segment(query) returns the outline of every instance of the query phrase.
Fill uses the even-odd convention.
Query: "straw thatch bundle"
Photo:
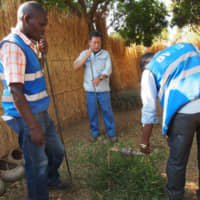
[[[49,47],[48,60],[50,67],[56,99],[58,103],[58,108],[63,126],[74,119],[78,119],[84,116],[86,112],[86,109],[84,105],[85,97],[82,85],[83,79],[83,72],[75,73],[72,68],[73,62],[82,50],[86,48],[87,44],[88,34],[88,29],[86,24],[84,20],[76,16],[68,15],[64,13],[61,14],[54,10],[49,13],[49,24],[47,30],[47,38],[49,43]],[[53,115],[53,108],[51,104],[50,111]]]
[[[151,47],[146,49],[145,52],[145,53],[149,52],[156,53],[163,50],[163,49],[167,48],[167,45],[166,45],[162,42],[159,41],[159,42],[154,43]]]
[[[141,50],[139,46],[133,45],[130,47],[125,47],[123,41],[119,39],[115,38],[109,38],[108,44],[108,49],[110,53],[112,58],[113,70],[112,80],[111,84],[113,89],[118,90],[124,88],[128,88],[133,87],[138,83],[140,75],[139,65],[139,61],[141,56]]]

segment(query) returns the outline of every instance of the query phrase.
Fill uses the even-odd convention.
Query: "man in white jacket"
[[[86,96],[87,110],[90,122],[91,133],[92,133],[91,141],[94,142],[96,141],[99,134],[98,114],[98,110],[97,101],[100,105],[100,106],[104,121],[107,133],[109,136],[111,142],[116,142],[115,129],[115,123],[111,105],[110,94],[109,78],[112,72],[112,68],[110,56],[108,51],[101,49],[102,43],[102,33],[94,31],[90,34],[89,43],[89,49],[82,51],[79,57],[75,61],[73,66],[75,70],[79,70],[84,68],[84,88],[86,92]]]

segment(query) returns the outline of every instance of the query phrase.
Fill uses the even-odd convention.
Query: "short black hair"
[[[18,9],[18,20],[21,19],[22,19],[22,17],[26,14],[33,15],[34,12],[39,12],[45,15],[47,15],[46,11],[44,9],[41,4],[35,1],[30,1],[22,3]]]
[[[94,31],[90,33],[89,40],[90,40],[94,37],[101,37],[99,38],[103,39],[103,36],[101,32],[97,31]]]
[[[147,52],[149,53],[146,53],[141,57],[140,62],[140,66],[142,70],[145,66],[146,65],[150,62],[147,62],[147,59],[152,59],[154,55],[155,54],[151,52]]]

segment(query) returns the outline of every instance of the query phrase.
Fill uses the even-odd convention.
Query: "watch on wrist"
[[[140,146],[142,149],[146,149],[149,145],[145,144],[140,144]]]
[[[101,74],[99,77],[99,78],[101,82],[104,78]]]

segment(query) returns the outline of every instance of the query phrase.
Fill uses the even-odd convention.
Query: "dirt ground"
[[[140,114],[140,110],[139,108],[132,111],[114,112],[115,116],[116,126],[116,133],[118,137],[118,144],[122,140],[126,140],[133,144],[136,148],[138,146],[140,139],[141,133]],[[198,187],[198,169],[197,164],[196,137],[194,140],[191,152],[187,169],[186,184],[185,190],[186,188],[185,196],[184,200],[196,200],[196,191]],[[67,148],[71,148],[74,140],[78,140],[89,145],[90,145],[89,140],[90,133],[89,128],[89,123],[87,118],[81,120],[71,124],[64,128],[65,142]],[[56,193],[51,194],[51,200],[67,200],[72,199],[74,200],[81,199],[89,200],[84,192],[86,190],[80,188],[81,183],[80,185],[75,185],[75,192],[73,191],[72,193],[68,192],[64,194],[60,193],[59,197]],[[153,135],[151,139],[151,144],[153,148],[164,148],[168,150],[167,142],[166,138],[162,136],[161,129],[161,125],[160,120],[156,126],[155,124],[153,131]],[[8,198],[8,192],[12,197],[11,193],[16,191],[9,186],[9,188],[5,196],[0,197],[0,200],[16,200],[13,198]],[[166,177],[165,170],[166,165],[166,161],[160,163],[160,171],[162,175]],[[105,128],[101,119],[100,126],[101,132],[105,134]],[[69,154],[69,160],[77,159],[70,154]],[[25,199],[24,195],[16,199],[18,200]],[[22,187],[19,187],[19,190],[23,190]],[[84,196],[81,198],[77,197]],[[23,187],[25,187],[25,182]],[[52,197],[55,196],[55,198]]]

